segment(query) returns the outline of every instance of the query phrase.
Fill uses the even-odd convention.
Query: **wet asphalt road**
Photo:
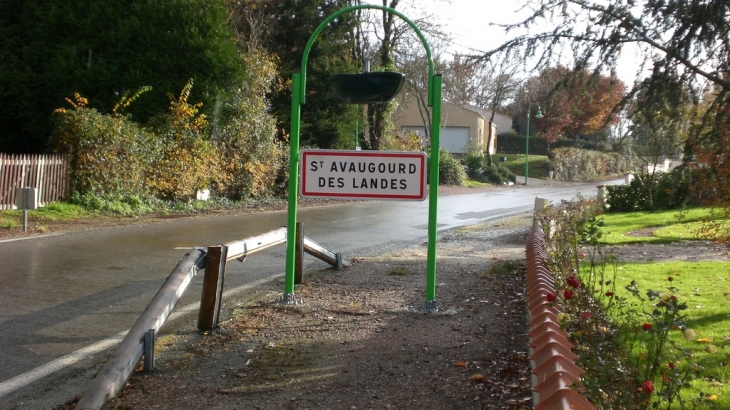
[[[131,327],[185,251],[181,248],[221,244],[261,234],[286,224],[286,212],[276,212],[221,217],[175,220],[147,225],[122,227],[13,241],[0,242],[0,392],[0,409],[34,409],[51,408],[81,394],[99,366],[114,349],[108,349],[66,366],[68,355],[109,338]],[[326,247],[347,257],[375,255],[410,242],[427,240],[429,200],[421,202],[356,202],[334,207],[300,210],[298,217],[304,224],[305,235]],[[468,195],[441,196],[438,202],[438,225],[440,231],[532,211],[536,195],[554,201],[574,199],[578,193],[595,196],[596,184],[562,184],[554,187],[540,180],[530,180],[530,186],[503,187]],[[228,263],[225,286],[227,290],[284,273],[285,245],[280,245],[250,256],[243,264],[235,261]],[[202,277],[198,274],[177,307],[195,304],[200,298]],[[55,364],[53,371],[33,382],[40,369],[48,369],[48,363]],[[178,320],[195,324],[197,314],[189,314]],[[284,287],[277,280],[266,285],[270,288]]]

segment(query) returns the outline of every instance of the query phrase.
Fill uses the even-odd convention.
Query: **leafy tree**
[[[516,24],[506,26],[507,30],[552,24],[550,28],[535,34],[518,36],[482,56],[486,58],[501,50],[517,48],[524,51],[526,58],[535,58],[537,67],[546,68],[570,51],[577,68],[593,66],[598,70],[611,71],[616,70],[621,54],[629,44],[634,46],[642,64],[636,81],[621,104],[628,104],[645,89],[668,87],[667,92],[678,89],[673,85],[680,84],[689,92],[691,105],[702,103],[703,98],[711,98],[705,111],[696,120],[696,125],[691,129],[686,147],[686,158],[691,158],[692,150],[707,144],[712,145],[728,121],[728,112],[730,84],[730,21],[726,18],[730,12],[730,3],[726,1],[696,0],[650,0],[642,2],[619,0],[547,0],[539,2],[529,1],[524,3],[533,10],[527,19]],[[682,92],[668,101],[678,107],[688,103]],[[661,94],[647,93],[638,103],[642,105],[653,105],[651,99],[656,95],[662,98]],[[713,95],[706,95],[712,89]]]
[[[276,136],[276,121],[269,111],[269,103],[265,95],[277,76],[275,58],[262,51],[251,50],[243,54],[246,70],[246,77],[242,86],[237,88],[223,99],[218,112],[221,118],[220,124],[213,130],[212,141],[222,160],[220,164],[221,171],[220,178],[212,184],[219,195],[230,198],[260,197],[273,194],[276,190],[276,183],[283,178],[284,156],[285,150]]]
[[[624,96],[625,85],[614,77],[591,74],[584,70],[577,71],[562,67],[545,69],[539,75],[528,80],[518,100],[520,114],[516,120],[517,127],[523,127],[528,107],[535,102],[540,104],[545,119],[535,121],[535,130],[539,132],[540,137],[548,143],[548,147],[564,137],[571,137],[577,141],[581,136],[594,135],[619,120],[613,108]]]
[[[211,183],[219,179],[217,166],[223,162],[217,156],[207,137],[209,124],[205,115],[200,112],[201,103],[190,104],[189,99],[193,84],[192,78],[185,86],[177,98],[170,96],[169,112],[152,120],[157,137],[155,147],[155,158],[149,169],[146,183],[154,193],[165,199],[189,199],[195,196],[197,190],[208,188]]]
[[[235,43],[231,41],[231,32],[226,23],[228,15],[224,2],[219,0],[171,0],[162,2],[154,0],[109,2],[45,0],[5,0],[0,3],[0,84],[0,97],[4,102],[4,109],[0,111],[0,144],[6,152],[39,152],[48,149],[47,139],[51,133],[51,114],[55,108],[64,105],[64,99],[76,92],[87,97],[101,113],[109,113],[124,92],[146,86],[153,88],[128,109],[136,121],[144,121],[166,110],[168,93],[177,93],[191,77],[196,81],[196,100],[204,102],[204,107],[212,109],[220,91],[241,81],[243,69]]]
[[[270,91],[273,113],[277,121],[277,128],[281,138],[286,139],[290,127],[291,93],[291,74],[299,72],[306,43],[318,25],[337,10],[353,4],[353,0],[247,0],[242,2],[230,2],[234,27],[238,36],[275,56],[279,63],[280,81]],[[357,71],[357,66],[352,56],[354,45],[354,32],[358,24],[357,15],[348,12],[329,24],[319,35],[313,45],[308,58],[305,102],[302,106],[301,140],[303,144],[325,148],[344,147],[351,140],[359,115],[357,107],[342,103],[331,90],[327,80],[330,74]]]

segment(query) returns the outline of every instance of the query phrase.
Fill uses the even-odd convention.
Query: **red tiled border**
[[[561,307],[547,301],[547,293],[556,293],[553,274],[547,267],[544,233],[538,226],[528,234],[526,249],[527,273],[526,277],[529,318],[530,356],[532,368],[532,381],[535,410],[548,409],[552,410],[587,409],[597,409],[587,399],[571,388],[572,384],[579,381],[585,372],[574,363],[578,356],[571,351],[573,346],[568,339],[568,334],[561,329],[557,317]]]

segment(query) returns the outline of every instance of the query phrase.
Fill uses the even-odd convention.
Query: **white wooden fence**
[[[39,206],[43,206],[51,202],[65,199],[68,193],[69,181],[69,169],[68,158],[64,155],[22,154],[18,155],[4,154],[0,153],[0,210],[14,209],[16,188],[29,187],[38,189]]]

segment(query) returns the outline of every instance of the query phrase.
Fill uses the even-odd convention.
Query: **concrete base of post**
[[[427,301],[429,300],[427,300],[423,308],[421,309],[422,311],[434,313],[439,311],[439,309],[435,300]]]
[[[281,300],[281,303],[287,305],[296,305],[303,304],[303,301],[300,299],[296,299],[295,294],[293,293],[284,293]]]

